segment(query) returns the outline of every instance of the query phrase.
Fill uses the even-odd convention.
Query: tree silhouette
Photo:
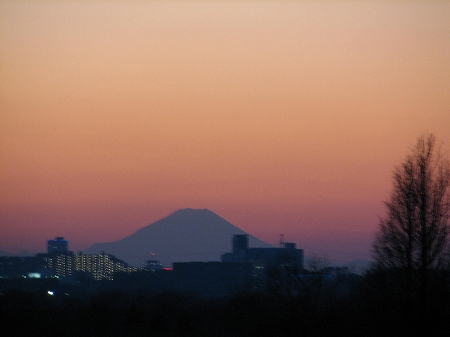
[[[424,314],[428,306],[427,299],[430,292],[431,280],[437,271],[442,271],[448,267],[448,241],[450,226],[449,220],[450,212],[450,176],[449,159],[441,154],[440,148],[436,146],[436,139],[433,134],[420,136],[415,146],[402,164],[395,168],[393,178],[393,189],[389,199],[385,204],[387,211],[386,217],[380,220],[373,247],[377,270],[388,273],[391,286],[396,287],[402,292],[408,308],[417,308],[419,316]]]

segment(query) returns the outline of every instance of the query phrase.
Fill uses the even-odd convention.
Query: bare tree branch
[[[395,168],[393,175],[393,188],[389,200],[385,202],[387,213],[386,217],[380,220],[373,247],[374,255],[377,267],[397,274],[399,282],[411,301],[414,294],[418,294],[420,306],[425,310],[431,270],[441,269],[449,266],[449,241],[450,225],[449,221],[450,213],[450,166],[448,158],[441,153],[441,148],[436,146],[436,140],[434,134],[420,136],[415,146],[402,164]]]

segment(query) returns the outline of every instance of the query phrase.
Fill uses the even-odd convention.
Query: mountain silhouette
[[[115,242],[103,243],[97,243],[82,252],[86,254],[95,254],[103,252],[111,254],[133,266],[142,267],[146,260],[159,260],[163,266],[171,266],[173,262],[208,261],[220,261],[221,255],[232,251],[232,236],[236,234],[248,234],[211,211],[206,209],[181,209],[166,217],[137,231],[133,234]],[[268,248],[273,246],[249,235],[249,247],[255,247]]]

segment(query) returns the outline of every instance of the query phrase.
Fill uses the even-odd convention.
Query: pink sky
[[[434,133],[448,153],[450,137],[450,3],[446,1],[170,1],[0,1],[0,250],[45,252],[47,239],[64,235],[73,251],[82,250],[94,243],[117,240],[181,208],[207,208],[258,238],[276,245],[280,233],[308,253],[326,254],[336,262],[369,257],[371,240],[391,187],[391,172],[422,133]]]

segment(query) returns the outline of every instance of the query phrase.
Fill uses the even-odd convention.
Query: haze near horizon
[[[0,250],[44,252],[47,239],[64,235],[72,251],[82,250],[95,243],[119,240],[181,208],[208,208],[236,226],[266,242],[277,245],[280,233],[307,253],[325,253],[338,263],[370,256],[370,246],[379,216],[384,214],[383,202],[390,192],[392,169],[403,159],[420,134],[433,132],[448,153],[450,138],[450,22],[450,5],[447,1],[335,2],[329,1],[275,2],[202,1],[144,2],[102,1],[88,2],[52,1],[30,2],[0,1]]]

